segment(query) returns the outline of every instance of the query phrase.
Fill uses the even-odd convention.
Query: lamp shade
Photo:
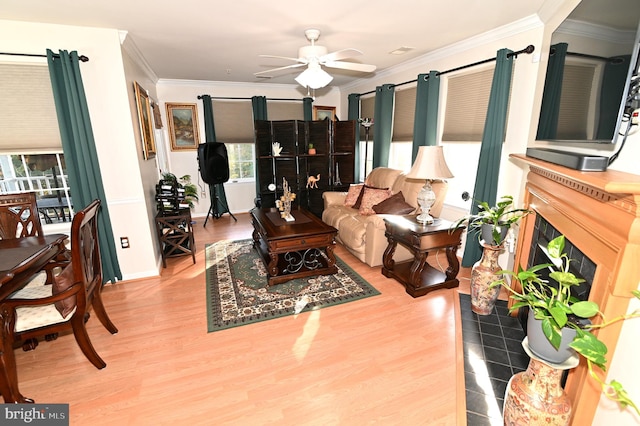
[[[330,83],[333,79],[333,77],[323,70],[320,65],[316,62],[310,62],[307,69],[300,74],[295,79],[298,83],[304,87],[307,87],[312,89],[316,89],[324,87]]]
[[[414,179],[427,179],[431,180],[436,179],[440,180],[454,177],[447,165],[443,154],[443,150],[442,146],[420,146],[414,164],[406,177]]]

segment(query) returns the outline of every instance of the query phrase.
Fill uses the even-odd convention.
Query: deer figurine
[[[306,188],[318,188],[317,182],[320,180],[320,175],[319,173],[316,177],[312,176],[309,176],[307,182]]]

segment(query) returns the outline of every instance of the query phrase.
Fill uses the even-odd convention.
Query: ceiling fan
[[[372,65],[341,61],[363,54],[359,50],[351,48],[344,49],[329,53],[326,47],[314,44],[320,37],[320,30],[316,29],[307,29],[304,34],[311,44],[298,49],[298,58],[270,55],[258,55],[262,57],[290,60],[298,63],[255,73],[254,76],[261,76],[282,70],[300,67],[307,66],[307,69],[294,79],[300,84],[305,87],[313,89],[324,87],[330,83],[333,77],[323,70],[322,66],[368,73],[375,71],[376,66]]]

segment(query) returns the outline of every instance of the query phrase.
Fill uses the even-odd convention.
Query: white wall
[[[196,151],[170,151],[168,129],[166,122],[166,109],[165,104],[169,102],[186,103],[196,103],[198,110],[199,130],[201,143],[205,141],[203,102],[196,97],[207,94],[213,97],[231,97],[250,98],[254,96],[264,96],[268,98],[301,99],[306,96],[306,91],[296,84],[247,84],[220,82],[164,80],[158,80],[157,91],[165,123],[163,131],[165,135],[165,147],[168,153],[170,170],[177,176],[191,175],[192,181],[205,190],[199,195],[200,199],[193,211],[193,217],[205,217],[211,204],[207,185],[201,181],[198,168]],[[235,183],[228,182],[224,184],[229,210],[233,213],[247,212],[254,207],[255,182]],[[336,106],[336,113],[339,118],[346,119],[346,108],[343,115],[340,108],[340,91],[335,88],[326,88],[317,91],[317,96],[314,101],[314,105]]]
[[[102,200],[108,205],[121,269],[125,279],[158,274],[157,262],[151,242],[148,216],[142,184],[130,108],[128,85],[125,79],[119,36],[116,30],[9,21],[0,21],[0,51],[22,53],[45,54],[48,47],[55,51],[60,49],[78,52],[89,57],[89,61],[80,65],[107,200]],[[129,236],[131,247],[126,252],[120,249],[120,236]]]

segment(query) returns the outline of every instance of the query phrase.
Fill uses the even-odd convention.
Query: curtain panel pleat
[[[376,88],[374,117],[373,158],[373,168],[380,167],[388,167],[390,148],[393,126],[393,113],[395,86],[391,84],[385,84]]]
[[[437,71],[430,71],[430,74],[418,74],[413,136],[412,159],[412,165],[415,160],[418,150],[420,146],[433,146],[437,145],[437,126],[439,102],[439,97],[440,79]]]
[[[506,49],[498,50],[485,125],[481,146],[476,179],[473,196],[474,201],[471,210],[471,214],[478,214],[478,201],[485,201],[491,206],[495,205],[497,196],[497,186],[500,167],[502,145],[504,141],[508,108],[513,61],[513,57],[506,56],[513,51]],[[465,249],[461,266],[470,267],[481,258],[482,251],[476,233],[467,232]]]
[[[70,53],[61,49],[57,55],[47,48],[47,58],[63,151],[70,183],[70,190],[75,210],[79,211],[87,207],[95,198],[101,201],[100,213],[98,217],[98,235],[103,273],[103,283],[122,280],[111,223],[106,195],[104,190],[86,98],[79,66],[78,53],[74,51]]]
[[[540,118],[536,139],[556,139],[557,133],[564,68],[568,45],[567,43],[559,43],[550,47],[554,50],[554,54],[550,56],[547,66],[544,88],[543,92],[545,95],[542,100]]]
[[[313,110],[312,106],[313,102],[313,98],[308,97],[304,97],[306,98],[303,98],[303,108],[304,120],[307,121],[312,121],[313,119]]]
[[[213,142],[217,142],[214,122],[213,107],[212,99],[210,95],[202,95],[205,129],[205,141],[208,143]],[[216,217],[227,211],[226,205],[228,206],[224,185],[220,183],[221,184],[209,185],[209,190],[211,206],[213,208],[213,212]],[[213,199],[214,193],[217,193],[218,197],[216,200]],[[215,186],[216,191],[213,190],[212,186]]]

